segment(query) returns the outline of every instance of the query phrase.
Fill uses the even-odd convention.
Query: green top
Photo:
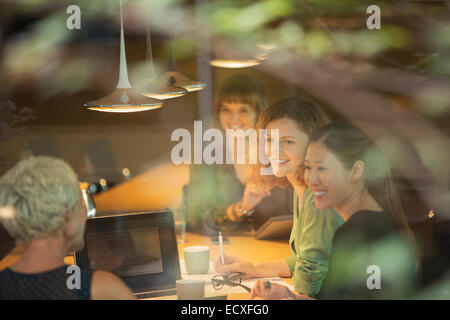
[[[298,213],[298,196],[294,192],[294,220],[289,243],[292,251],[293,255],[285,259],[293,276],[294,286],[298,292],[310,296],[314,296],[319,292],[323,281],[326,277],[328,269],[328,261],[334,235],[335,231],[344,223],[344,219],[333,209],[320,210],[316,208],[313,193],[309,188],[306,188],[303,195],[301,211]]]

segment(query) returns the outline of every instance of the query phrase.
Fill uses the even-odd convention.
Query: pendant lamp
[[[123,113],[136,112],[151,110],[162,107],[163,103],[161,100],[146,97],[133,89],[129,81],[128,77],[123,28],[123,23],[122,0],[120,0],[120,16],[121,20],[120,41],[120,68],[119,79],[115,90],[104,98],[89,102],[83,105],[88,109],[97,111]]]
[[[278,47],[274,44],[268,43],[257,43],[257,49],[258,53],[256,57],[257,57],[258,60],[266,60],[277,48]]]
[[[140,90],[144,96],[152,98],[161,99],[168,99],[178,97],[185,95],[188,91],[182,87],[177,87],[161,81],[157,79],[156,73],[154,67],[153,61],[151,41],[150,34],[150,24],[148,18],[147,23],[147,31],[146,29],[147,39],[146,37],[147,43],[146,50],[147,56],[146,67],[149,75],[141,80]]]
[[[211,60],[209,64],[214,67],[229,68],[243,68],[256,66],[260,64],[260,61],[254,56],[250,54],[244,54],[241,52],[236,52],[236,50],[231,50],[227,47],[225,47],[223,43],[216,43],[215,46],[218,50],[215,50],[215,54],[214,59]]]
[[[174,53],[173,44],[170,42],[169,63],[168,68],[168,72],[163,75],[160,79],[162,82],[167,83],[173,86],[182,87],[190,92],[201,90],[205,88],[206,84],[202,82],[194,81],[188,78],[179,72],[177,68]]]
[[[230,68],[242,68],[255,66],[260,64],[260,62],[256,59],[214,59],[210,61],[210,65],[215,67]]]

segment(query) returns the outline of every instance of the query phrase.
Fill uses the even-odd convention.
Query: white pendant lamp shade
[[[185,76],[179,72],[177,68],[173,50],[173,43],[170,44],[169,61],[168,72],[167,72],[161,76],[160,81],[167,84],[172,86],[181,87],[185,89],[189,92],[197,91],[201,90],[206,87],[205,83],[198,81],[194,81]]]
[[[178,86],[179,86],[185,89],[189,92],[197,91],[201,90],[206,87],[205,83],[201,82],[194,81],[181,74],[179,71],[168,71],[168,72],[164,74],[161,78],[161,82],[162,81],[171,85]]]
[[[257,43],[257,52],[258,50],[257,59],[260,60],[266,60],[277,48],[278,47],[274,44],[268,43]]]
[[[136,112],[145,111],[160,108],[163,103],[159,100],[146,97],[131,88],[116,88],[114,91],[105,97],[94,101],[89,102],[84,105],[88,109],[97,111],[121,113]]]
[[[152,50],[150,35],[150,24],[147,19],[147,60],[146,67],[148,74],[148,76],[142,79],[140,83],[140,90],[144,96],[163,100],[178,97],[185,95],[188,91],[185,88],[173,86],[167,83],[157,79],[156,74],[153,63]]]
[[[227,68],[244,68],[256,66],[260,64],[260,61],[255,56],[240,53],[232,52],[227,52],[225,48],[224,50],[219,50],[220,53],[216,53],[214,59],[211,60],[209,64],[214,67]]]
[[[269,51],[273,51],[273,50],[277,49],[277,45],[272,43],[265,43],[261,42],[256,44],[257,47],[263,50]]]
[[[120,2],[121,27],[120,34],[120,68],[119,79],[115,90],[110,94],[103,98],[83,104],[88,109],[98,111],[122,113],[145,111],[162,107],[163,104],[161,100],[146,97],[134,90],[129,82],[128,77],[124,39],[122,5],[122,0]]]
[[[260,64],[260,62],[253,53],[257,50],[250,50],[252,53],[243,52],[239,50],[236,50],[230,47],[227,47],[224,43],[216,42],[215,45],[216,51],[215,49],[214,58],[209,63],[211,66],[223,68],[244,68],[256,66]]]
[[[188,91],[182,87],[177,87],[166,84],[161,81],[157,79],[152,77],[147,77],[149,78],[144,78],[145,86],[141,94],[147,97],[154,98],[162,100],[174,98],[179,97],[185,95]]]
[[[251,67],[259,65],[261,63],[256,59],[214,59],[210,61],[210,65],[215,67],[230,68],[240,68]]]

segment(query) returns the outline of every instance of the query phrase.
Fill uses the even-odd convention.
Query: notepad
[[[218,274],[214,270],[214,266],[211,260],[208,274],[193,275],[187,274],[184,260],[180,260],[180,267],[183,279],[188,279],[203,280],[205,283],[205,295],[208,296],[223,294],[244,293],[248,293],[245,289],[240,286],[230,286],[224,285],[221,289],[217,290],[212,286],[211,279],[214,276]],[[250,288],[253,288],[257,280],[269,281],[272,283],[276,283],[288,287],[291,291],[295,291],[294,287],[286,282],[283,278],[277,277],[270,277],[268,278],[250,278],[242,280],[242,284]]]

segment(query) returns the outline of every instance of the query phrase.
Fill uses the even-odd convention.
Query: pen
[[[221,258],[221,262],[223,266],[225,263],[224,259],[223,242],[222,234],[220,231],[218,237],[220,250]]]

